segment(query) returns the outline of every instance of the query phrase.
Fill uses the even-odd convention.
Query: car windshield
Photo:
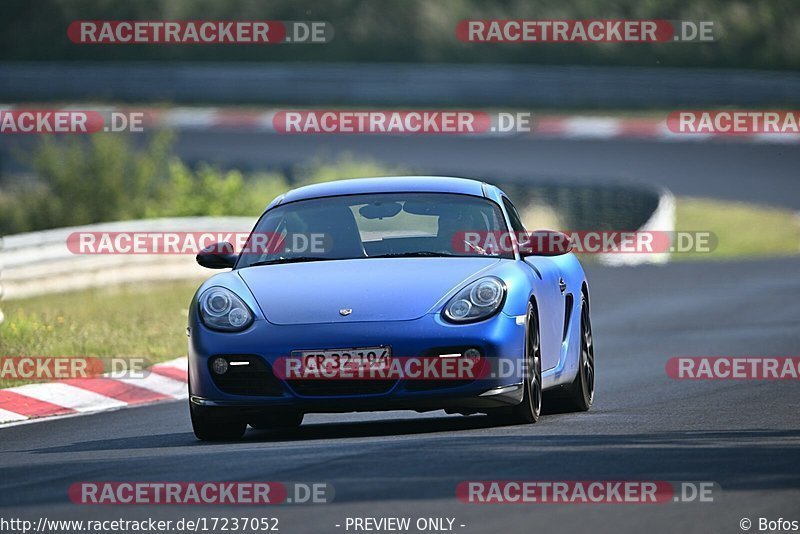
[[[237,268],[268,264],[345,259],[393,257],[464,257],[487,256],[513,259],[513,251],[483,245],[486,238],[508,232],[500,207],[488,199],[466,195],[443,193],[381,193],[310,199],[281,205],[265,213],[257,224],[237,264]]]

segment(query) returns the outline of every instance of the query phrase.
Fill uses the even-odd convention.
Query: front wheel
[[[503,409],[496,413],[496,416],[513,424],[529,424],[537,422],[541,413],[543,395],[541,369],[541,354],[538,319],[535,306],[529,302],[526,318],[525,351],[523,378],[523,398],[521,403],[515,406]]]

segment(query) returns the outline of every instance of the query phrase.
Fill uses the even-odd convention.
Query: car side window
[[[508,214],[511,225],[514,232],[527,232],[516,209],[514,206],[507,198],[503,197],[503,202],[506,210]]]

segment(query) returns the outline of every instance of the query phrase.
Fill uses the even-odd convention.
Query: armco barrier
[[[573,230],[629,230],[641,228],[657,208],[663,192],[659,188],[621,182],[616,183],[610,180],[604,183],[578,183],[550,182],[541,180],[534,184],[527,184],[519,182],[501,186],[518,205],[523,206],[532,204],[551,206],[558,215],[564,229]]]
[[[534,185],[517,183],[503,186],[504,190],[520,205],[543,205],[552,207],[558,215],[561,228],[572,231],[594,231],[631,230],[672,232],[675,225],[675,198],[667,189],[623,183],[585,184],[542,183]],[[666,263],[669,259],[669,253],[626,253],[622,254],[600,254],[595,258],[603,264],[618,266],[651,263]],[[528,223],[535,225],[535,220]]]
[[[72,253],[67,246],[67,237],[74,232],[156,232],[161,231],[192,232],[196,231],[221,232],[247,232],[251,230],[256,217],[194,217],[190,218],[171,218],[116,222],[5,236],[0,254],[0,285],[3,296],[6,300],[115,284],[116,283],[157,280],[174,280],[207,277],[211,272],[196,264],[194,256],[185,254],[169,255],[80,255]]]

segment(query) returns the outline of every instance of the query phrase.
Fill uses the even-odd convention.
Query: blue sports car
[[[594,398],[595,373],[588,284],[581,264],[571,252],[566,235],[552,231],[527,232],[507,195],[495,186],[469,179],[422,176],[354,179],[306,186],[285,193],[267,206],[242,251],[225,242],[203,250],[196,259],[204,267],[230,270],[211,277],[200,286],[192,300],[188,317],[190,414],[195,434],[201,440],[241,439],[247,428],[278,428],[300,426],[305,413],[389,410],[440,410],[463,414],[484,413],[506,423],[534,423],[539,419],[543,401],[560,404],[560,410],[588,411]]]

